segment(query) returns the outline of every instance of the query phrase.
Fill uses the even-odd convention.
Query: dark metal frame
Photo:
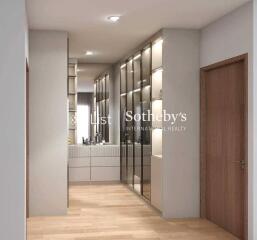
[[[109,89],[107,89],[106,84],[106,82],[108,74],[104,74],[106,75],[99,77],[96,81],[95,79],[96,89],[95,87],[96,94],[95,92],[96,98],[96,114],[95,118],[98,123],[98,124],[96,127],[96,133],[101,133],[103,138],[106,142],[109,142],[109,121],[106,125],[102,125],[100,119],[102,117],[107,117],[107,110],[106,112],[107,106],[107,101],[109,105],[109,97],[110,96],[108,93],[108,98],[107,95],[107,91],[109,92]],[[102,101],[104,101],[104,109],[102,109]],[[97,110],[97,104],[99,104],[99,108]],[[102,79],[104,79],[104,81],[102,84]],[[97,119],[97,116],[99,116],[99,119]],[[107,127],[108,129],[108,135],[107,132]],[[109,108],[109,106],[108,105],[108,110]],[[100,110],[101,108],[101,112]]]

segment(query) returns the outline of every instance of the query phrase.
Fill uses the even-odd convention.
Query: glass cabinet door
[[[106,75],[105,83],[105,87],[106,91],[105,90],[106,98],[107,99],[109,99],[109,75]]]
[[[151,48],[150,44],[146,48],[136,54],[121,67],[120,74],[120,111],[120,119],[121,129],[120,133],[121,155],[121,181],[127,184],[131,187],[133,187],[136,192],[142,195],[147,199],[150,200],[151,194],[151,155],[152,150],[151,141],[152,143],[151,134],[151,73],[152,73]],[[133,117],[132,121],[126,121],[126,112],[131,114]]]
[[[133,160],[134,162],[133,155],[134,148],[133,150],[134,142],[133,119],[130,122],[128,118],[127,125],[127,163],[128,161],[127,170],[127,182],[131,188],[132,187],[133,187],[134,180],[133,179],[134,171],[134,167]],[[133,62],[131,59],[127,64],[127,112],[129,112],[133,115]]]
[[[120,84],[120,90],[121,94],[126,94],[127,90],[126,83],[126,66],[124,66],[121,68],[120,75],[121,75],[120,78],[121,83]]]
[[[126,66],[122,66],[120,72],[120,90],[121,94],[120,97],[120,155],[121,163],[120,161],[121,167],[121,174],[120,179],[121,177],[121,182],[126,183],[127,183],[127,142],[126,123],[125,119],[127,106],[126,86]]]
[[[141,151],[142,147],[141,140],[141,120],[135,119],[138,121],[134,121],[134,188],[137,193],[141,194],[141,173],[142,169],[141,160]],[[137,54],[134,58],[134,63],[133,61],[134,67],[134,100],[133,104],[134,114],[136,116],[141,116],[141,82],[142,84],[141,77],[141,54]]]
[[[106,110],[106,106],[105,101],[106,103],[105,99],[101,101],[101,104],[102,108],[101,106],[102,112],[102,116],[101,114],[102,118],[101,120],[102,122],[102,140],[106,141],[106,134],[105,129],[106,131],[106,125],[104,121],[105,121]]]
[[[150,85],[151,66],[151,49],[152,48],[148,47],[142,51],[142,76],[143,86],[148,85]]]
[[[142,165],[143,170],[142,183],[142,193],[144,197],[150,200],[151,176],[151,148],[152,150],[151,143],[151,119],[147,117],[142,121],[142,130],[141,132],[142,136],[143,151],[142,149],[143,154]],[[151,72],[151,48],[148,48],[143,51],[142,56],[142,72],[143,78],[142,87],[142,113],[146,114],[146,117],[151,111],[151,88],[150,84],[151,78],[150,80]]]

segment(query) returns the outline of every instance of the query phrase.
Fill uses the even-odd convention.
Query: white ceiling
[[[103,72],[109,67],[109,64],[92,64],[88,63],[90,64],[78,64],[78,70],[79,70],[77,74],[78,76],[78,92],[93,92],[93,88],[94,80],[95,79]]]
[[[117,61],[138,45],[160,29],[164,27],[183,28],[190,28],[199,29],[212,22],[250,0],[27,0],[29,23],[31,29],[42,29],[63,30],[69,32],[70,46],[70,57],[77,58],[82,62],[99,63],[113,63]],[[111,15],[121,15],[120,21],[116,23],[110,23],[106,18]],[[85,50],[91,50],[96,53],[92,56],[84,56]]]

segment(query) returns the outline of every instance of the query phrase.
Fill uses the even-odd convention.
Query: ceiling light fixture
[[[112,22],[117,22],[120,18],[120,16],[110,16],[109,15],[108,20]]]
[[[89,56],[93,55],[93,52],[91,51],[86,51],[85,55]]]

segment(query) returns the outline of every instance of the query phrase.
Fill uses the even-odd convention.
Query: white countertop
[[[88,145],[79,144],[75,145],[69,145],[68,151],[69,153],[69,158],[85,157],[96,156],[119,156],[120,154],[120,147],[121,146],[112,144],[100,145]]]

